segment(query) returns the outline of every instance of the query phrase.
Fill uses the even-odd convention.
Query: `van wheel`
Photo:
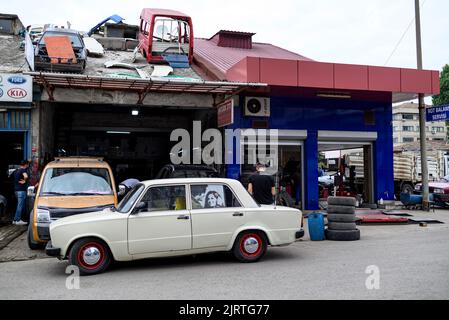
[[[74,265],[78,267],[80,271],[80,275],[90,275],[100,273],[105,271],[108,267],[112,259],[110,251],[107,245],[101,240],[94,238],[86,238],[76,241],[72,247],[69,254],[69,264]]]
[[[246,263],[251,262],[255,262],[261,259],[265,255],[267,248],[267,241],[265,236],[263,233],[255,231],[247,231],[240,234],[235,241],[233,249],[233,253],[236,258],[241,262],[245,262]]]
[[[27,239],[28,247],[32,250],[37,250],[44,249],[44,244],[40,243],[41,242],[34,241],[33,236],[33,232],[32,228],[33,222],[33,212],[31,212],[28,226],[27,235]]]

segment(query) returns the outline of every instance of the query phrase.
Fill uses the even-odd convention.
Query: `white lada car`
[[[78,266],[82,275],[93,274],[104,271],[112,261],[127,261],[155,257],[186,255],[220,251],[231,251],[237,259],[243,262],[256,262],[265,254],[268,246],[282,246],[291,244],[305,234],[301,227],[302,215],[301,210],[271,205],[258,205],[238,180],[207,178],[183,179],[151,180],[136,185],[117,206],[102,211],[67,217],[53,222],[50,226],[50,241],[47,245],[46,254],[63,259],[68,259],[70,264]]]

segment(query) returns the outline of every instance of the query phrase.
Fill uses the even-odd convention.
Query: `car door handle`
[[[232,215],[235,216],[239,216],[240,217],[245,215],[241,212],[236,212]]]
[[[180,220],[189,220],[189,216],[187,215],[180,215],[182,216],[178,216],[177,219]]]

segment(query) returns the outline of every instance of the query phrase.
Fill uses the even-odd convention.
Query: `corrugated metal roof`
[[[298,54],[270,44],[252,42],[252,49],[244,49],[228,47],[219,47],[212,41],[200,38],[195,38],[194,57],[202,61],[210,64],[221,72],[223,77],[229,69],[242,60],[247,57],[253,57],[268,58],[281,59],[302,60],[313,61],[313,60]]]

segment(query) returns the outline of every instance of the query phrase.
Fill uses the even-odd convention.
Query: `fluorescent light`
[[[139,114],[139,110],[135,109],[131,111],[131,114],[134,116],[138,116]]]
[[[128,131],[106,131],[107,133],[112,134],[130,134],[130,132]]]
[[[349,99],[351,99],[351,95],[350,94],[346,94],[330,93],[318,93],[317,95],[318,97],[329,98]]]
[[[7,109],[3,108],[2,109],[1,107],[0,112],[7,112]]]

